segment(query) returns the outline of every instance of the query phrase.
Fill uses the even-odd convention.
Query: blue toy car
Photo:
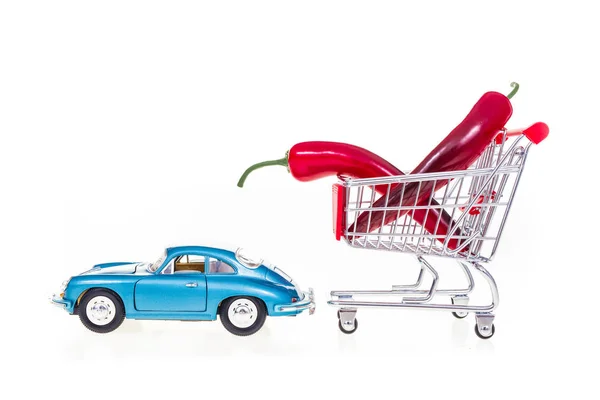
[[[267,316],[294,316],[306,310],[313,314],[315,307],[313,290],[302,292],[289,276],[277,267],[249,258],[241,248],[235,252],[211,247],[188,246],[168,248],[155,263],[121,262],[96,265],[91,269],[64,282],[58,295],[52,295],[52,303],[79,317],[82,323],[93,332],[102,333],[110,332],[119,327],[125,318],[138,319],[183,320],[216,320],[218,314],[225,328],[235,335],[246,336],[257,332],[263,325]]]

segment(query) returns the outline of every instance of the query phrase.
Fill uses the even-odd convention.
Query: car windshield
[[[159,267],[163,264],[167,256],[167,252],[165,251],[158,259],[157,261],[147,266],[147,271],[152,273],[156,272]]]
[[[249,268],[256,268],[261,265],[262,265],[264,260],[253,255],[248,253],[245,249],[239,248],[235,254],[237,261],[243,265]]]

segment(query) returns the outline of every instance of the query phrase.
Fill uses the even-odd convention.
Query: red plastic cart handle
[[[340,184],[334,184],[332,188],[333,192],[333,231],[335,236],[338,241],[344,236],[345,224],[346,224],[345,217],[345,213],[344,206],[346,198],[346,187]]]
[[[538,144],[544,140],[548,136],[549,132],[549,128],[546,123],[541,122],[537,122],[527,128],[523,129],[508,130],[506,133],[506,137],[517,136],[522,134],[526,136],[533,144]],[[496,138],[496,144],[501,144],[503,139],[503,135],[499,134]]]

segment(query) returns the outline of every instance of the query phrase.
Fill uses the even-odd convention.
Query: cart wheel
[[[459,319],[463,319],[468,316],[468,313],[466,312],[452,312],[452,314],[455,318]]]
[[[479,338],[484,339],[490,339],[495,333],[495,326],[496,325],[492,324],[491,329],[491,333],[489,330],[485,331],[482,332],[477,324],[475,324],[475,332]]]
[[[351,334],[353,333],[357,330],[358,326],[358,322],[355,318],[350,326],[343,325],[341,319],[338,322],[339,329],[344,333],[347,334]]]

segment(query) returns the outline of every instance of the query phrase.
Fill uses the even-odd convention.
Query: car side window
[[[233,274],[235,273],[235,269],[233,267],[226,263],[220,260],[213,258],[209,258],[209,273],[214,274]]]
[[[172,274],[173,272],[173,268],[174,262],[175,261],[171,260],[166,267],[162,270],[161,274]]]
[[[205,256],[197,255],[187,255],[189,264],[190,263],[205,263]]]
[[[174,264],[174,273],[205,273],[205,257],[197,255],[182,255],[177,257]]]

